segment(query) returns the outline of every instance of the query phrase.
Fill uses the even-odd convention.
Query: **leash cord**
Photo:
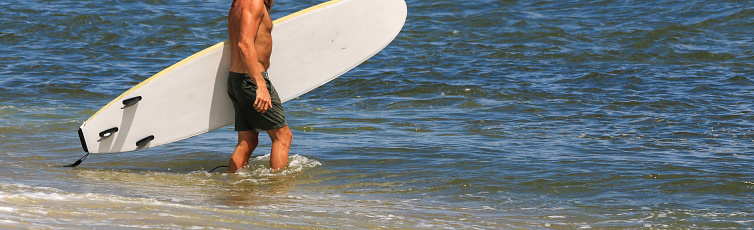
[[[208,171],[208,173],[211,173],[219,168],[223,168],[223,167],[227,168],[229,166],[218,166],[214,168],[213,169]]]
[[[72,168],[76,167],[82,163],[90,154],[91,153],[87,153],[87,154],[78,160],[74,163],[69,165],[61,166],[59,167],[72,167]]]

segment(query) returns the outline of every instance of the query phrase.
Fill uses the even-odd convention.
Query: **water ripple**
[[[93,226],[184,228],[247,228],[254,225],[279,228],[323,226],[335,228],[601,228],[746,228],[750,226],[754,132],[751,29],[754,9],[740,1],[618,1],[604,0],[552,1],[479,0],[454,2],[409,0],[409,17],[401,34],[383,51],[345,75],[286,104],[286,114],[294,134],[293,152],[300,168],[284,176],[265,173],[264,157],[258,158],[248,175],[235,178],[196,171],[226,163],[236,135],[229,127],[164,147],[136,152],[90,156],[83,169],[74,171],[52,167],[82,156],[75,131],[82,122],[113,97],[164,68],[200,50],[225,39],[225,15],[230,2],[173,0],[38,1],[0,2],[0,160],[6,180],[0,186],[0,215],[12,222],[0,222],[2,226],[18,227],[19,223],[38,222],[34,227],[71,227],[58,220],[29,218],[29,212],[66,213],[71,220],[85,220],[92,209],[103,215]],[[271,17],[278,18],[319,1],[277,1]],[[183,222],[170,216],[197,216],[197,212],[218,218],[203,223]],[[18,197],[35,199],[43,204],[15,202]],[[143,216],[160,216],[161,220],[132,218],[134,212]],[[261,142],[259,151],[268,153],[271,143]]]

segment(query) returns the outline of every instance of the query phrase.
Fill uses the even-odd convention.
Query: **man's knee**
[[[238,145],[244,145],[252,148],[257,146],[258,142],[258,133],[255,133],[251,131],[240,131],[238,137]]]
[[[283,145],[288,147],[291,145],[292,139],[292,134],[289,128],[287,126],[276,130],[272,130],[268,131],[270,135],[273,142],[283,144]]]

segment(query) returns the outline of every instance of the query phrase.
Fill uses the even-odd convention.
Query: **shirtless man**
[[[228,81],[228,93],[234,105],[235,113],[235,129],[238,133],[238,143],[229,162],[229,172],[234,173],[239,169],[246,167],[252,153],[258,144],[258,133],[266,130],[273,143],[271,152],[270,165],[272,171],[277,171],[287,166],[292,134],[286,123],[280,98],[268,78],[266,71],[270,64],[270,57],[272,50],[272,38],[271,33],[273,24],[268,12],[274,0],[233,0],[228,17],[228,30],[231,49],[231,56],[230,75]]]

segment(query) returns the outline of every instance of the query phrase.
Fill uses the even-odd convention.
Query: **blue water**
[[[236,176],[204,171],[227,163],[237,137],[230,127],[172,144],[136,152],[92,155],[77,169],[55,167],[83,157],[76,130],[90,115],[125,90],[187,56],[226,39],[225,16],[231,1],[210,0],[204,1],[170,0],[40,1],[0,2],[0,174],[0,228],[35,228],[276,229],[280,228],[523,229],[627,228],[634,229],[754,229],[754,74],[754,6],[747,1],[631,1],[595,0],[561,1],[467,0],[456,1],[408,0],[409,14],[404,30],[386,49],[342,77],[283,105],[294,136],[290,169],[273,175],[266,170],[270,143],[264,138],[248,170]],[[271,11],[275,19],[323,1],[279,1]]]

